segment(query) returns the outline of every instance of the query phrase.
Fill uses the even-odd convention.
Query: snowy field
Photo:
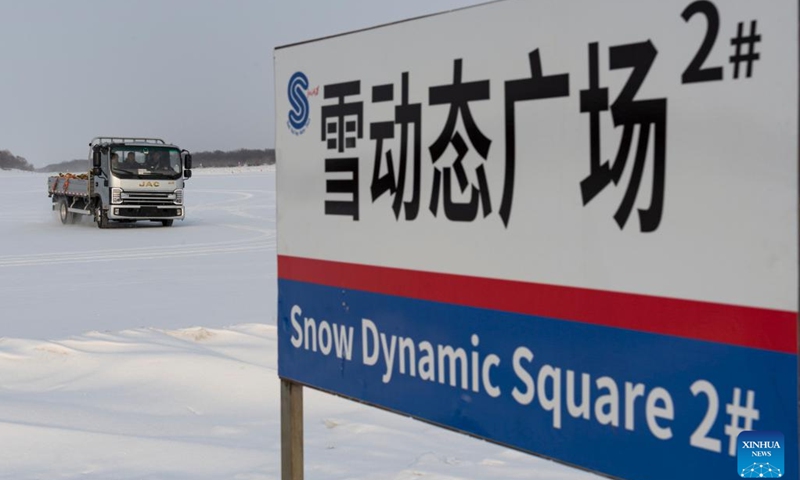
[[[275,219],[274,171],[264,166],[244,169],[196,169],[186,188],[187,219],[170,228],[144,223],[101,231],[90,221],[61,226],[46,194],[46,174],[0,171],[0,302],[0,479],[280,479],[279,381],[277,375]],[[305,470],[307,479],[596,479],[600,477],[308,389],[305,393]]]

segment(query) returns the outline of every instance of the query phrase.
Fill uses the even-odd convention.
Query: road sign
[[[556,460],[623,478],[714,478],[738,472],[736,439],[742,431],[781,432],[786,454],[781,476],[798,477],[798,2],[695,1],[669,2],[507,0],[276,49],[275,53],[278,181],[279,374],[283,378]]]

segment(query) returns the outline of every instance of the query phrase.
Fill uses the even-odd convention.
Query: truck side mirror
[[[186,179],[191,178],[192,174],[191,170],[184,170],[184,176]]]
[[[92,159],[92,175],[100,175],[101,171],[101,153],[100,149],[94,149]]]
[[[186,169],[191,169],[192,167],[192,158],[191,154],[187,153],[184,158],[184,165]]]

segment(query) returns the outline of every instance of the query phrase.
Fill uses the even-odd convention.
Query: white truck
[[[48,177],[48,194],[52,199],[52,209],[58,212],[62,224],[74,223],[80,214],[92,217],[99,228],[107,228],[110,221],[129,223],[139,221],[155,221],[170,227],[176,219],[184,219],[185,209],[183,200],[184,183],[191,175],[191,153],[157,138],[123,137],[96,137],[89,143],[90,149],[89,158],[91,169],[88,174],[63,174]]]

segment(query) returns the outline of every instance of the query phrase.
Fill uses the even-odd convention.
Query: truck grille
[[[150,218],[155,217],[173,217],[180,216],[178,208],[161,209],[153,207],[129,208],[123,208],[125,207],[117,208],[115,206],[114,210],[118,212],[118,215],[128,217],[146,217]]]
[[[175,205],[175,194],[171,192],[122,192],[122,205]]]

